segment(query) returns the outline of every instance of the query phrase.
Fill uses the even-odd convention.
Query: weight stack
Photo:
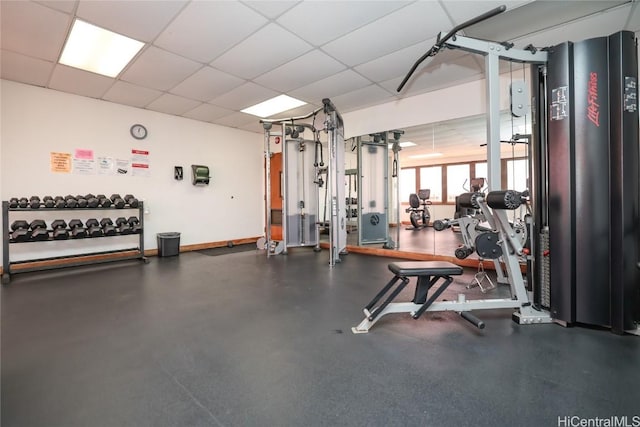
[[[640,319],[640,272],[636,267],[640,242],[638,121],[637,102],[637,49],[633,32],[623,31],[607,37],[600,37],[575,43],[567,42],[552,48],[549,55],[547,89],[549,116],[548,130],[550,259],[551,290],[550,299],[552,317],[571,323],[575,322],[610,327],[616,334],[635,328],[634,322]]]

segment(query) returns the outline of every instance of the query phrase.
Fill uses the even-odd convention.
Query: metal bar
[[[3,275],[7,275],[6,278],[10,274],[9,267],[9,237],[10,239],[9,230],[9,221],[8,217],[9,203],[6,201],[2,201],[2,229],[3,235],[2,239],[3,257]]]
[[[287,118],[265,119],[261,119],[260,122],[261,123],[282,124],[283,123],[306,119],[314,115],[323,110],[324,107],[320,107],[305,115]],[[284,128],[282,134],[284,136]]]
[[[423,313],[429,309],[429,308],[435,301],[446,289],[453,280],[450,276],[443,277],[445,281],[431,296],[417,311],[412,314],[412,317],[415,319],[419,318]],[[439,278],[443,276],[438,276]]]
[[[138,207],[139,212],[138,216],[140,228],[139,239],[139,244],[140,258],[144,259],[145,258],[144,239],[144,202],[141,200]]]
[[[288,147],[286,141],[282,143],[282,180],[281,178],[283,204],[282,205],[282,220],[281,218],[282,225],[283,253],[287,255],[287,248],[289,244],[288,231],[288,192],[289,179],[288,178]],[[281,123],[282,130],[282,134],[285,135],[286,124]]]
[[[441,39],[439,36],[437,43],[426,53],[415,62],[397,89],[399,93],[420,64],[427,58],[435,55],[448,40],[455,36],[455,34],[463,29],[488,19],[505,11],[507,6],[502,5],[462,23],[455,27]]]
[[[495,54],[488,54],[485,59],[486,93],[487,140],[488,184],[489,186],[488,191],[501,190],[501,181],[500,131],[500,88],[499,65],[499,57]]]
[[[267,257],[270,257],[271,235],[272,216],[271,213],[272,206],[271,201],[271,161],[270,140],[272,124],[263,124],[264,132],[264,146],[265,168],[265,223],[265,236],[267,252]]]
[[[365,310],[371,310],[376,303],[390,290],[397,281],[401,279],[401,277],[399,276],[394,276],[382,289],[382,290],[378,292],[374,298],[365,306]]]

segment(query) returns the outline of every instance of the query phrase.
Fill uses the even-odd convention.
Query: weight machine
[[[284,253],[291,247],[313,247],[315,251],[320,251],[319,232],[319,188],[327,185],[330,207],[330,266],[340,261],[340,254],[345,252],[346,244],[346,232],[344,198],[344,182],[344,125],[341,117],[329,99],[323,99],[323,106],[303,116],[280,119],[261,119],[264,131],[265,178],[266,186],[266,223],[265,236],[258,241],[258,248],[267,249],[267,256]],[[271,146],[272,139],[276,144],[282,143],[282,171],[279,177],[272,174],[272,159],[274,155]],[[279,194],[282,199],[281,210],[274,209],[271,197],[273,184],[280,186]],[[272,229],[273,225],[282,226],[282,240],[275,238]],[[324,145],[328,146],[328,162],[325,166]],[[322,133],[327,134],[327,140],[323,143],[320,137]]]
[[[485,56],[488,173],[489,193],[476,199],[493,230],[476,236],[475,249],[481,257],[500,251],[515,298],[524,304],[525,315],[514,317],[521,323],[526,323],[532,305],[541,309],[540,324],[551,320],[563,324],[582,323],[610,328],[614,332],[640,334],[640,157],[638,139],[638,68],[637,43],[634,33],[627,31],[574,43],[567,42],[541,50],[530,45],[521,51],[508,42],[499,43],[457,35],[460,30],[505,12],[506,6],[501,6],[464,23],[445,34],[440,33],[434,46],[417,60],[398,88],[400,92],[420,63],[444,49],[461,49]],[[530,253],[527,257],[527,284],[512,281],[520,266],[518,256],[523,255],[522,246],[508,220],[504,208],[512,209],[511,202],[504,198],[504,207],[492,198],[509,194],[501,191],[499,62],[501,60],[531,64],[534,125],[529,145],[531,216],[529,220]],[[380,306],[373,310],[383,291],[365,309],[366,318],[353,332],[366,332],[381,315],[391,312],[411,311],[414,315],[426,311],[451,310],[461,312],[489,307],[483,299],[473,302],[434,302],[432,296],[426,309],[422,301],[392,305],[389,301],[398,294],[398,289]],[[511,114],[520,115],[529,103],[524,85],[512,86]],[[407,273],[423,274],[423,289],[428,268],[396,268],[396,279],[403,287],[408,282]]]

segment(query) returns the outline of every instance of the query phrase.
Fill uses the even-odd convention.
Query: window
[[[429,167],[420,167],[420,189],[430,189],[430,200],[433,202],[442,202],[442,166],[433,166]]]
[[[470,171],[470,164],[460,164],[458,165],[450,165],[446,166],[447,174],[447,202],[454,203],[456,196],[464,192],[468,191],[469,187]]]
[[[507,189],[519,191],[523,191],[528,189],[528,164],[526,159],[520,159],[516,160],[507,160]]]
[[[399,178],[400,190],[400,202],[408,203],[410,194],[412,193],[416,193],[416,168],[408,168],[406,169],[401,169]]]

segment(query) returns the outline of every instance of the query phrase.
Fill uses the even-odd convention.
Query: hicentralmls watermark
[[[577,416],[558,416],[558,421],[557,426],[560,427],[640,427],[640,415],[636,415],[634,416],[622,416],[598,417],[588,418]]]

